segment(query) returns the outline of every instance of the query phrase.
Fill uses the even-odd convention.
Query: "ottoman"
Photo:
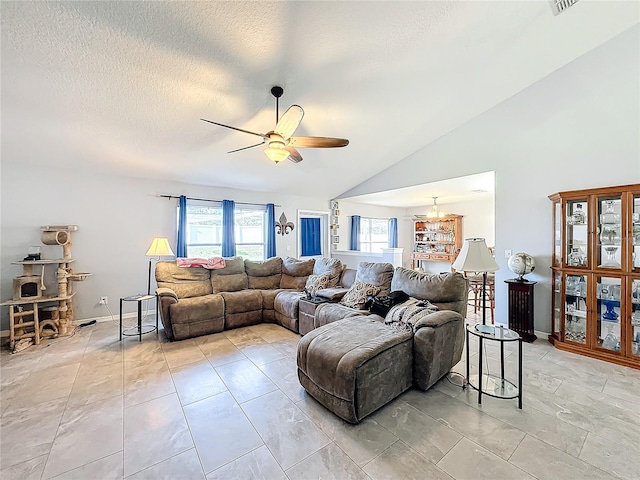
[[[310,332],[299,340],[297,354],[298,376],[301,384],[307,392],[333,413],[351,423],[357,423],[366,416],[383,406],[412,386],[413,350],[412,331],[393,328],[373,318],[363,316],[344,319],[320,327]]]

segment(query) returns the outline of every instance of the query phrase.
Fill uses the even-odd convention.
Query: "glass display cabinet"
[[[557,193],[548,197],[553,202],[552,315],[552,326],[549,341],[559,348],[640,369],[640,184],[632,185]]]

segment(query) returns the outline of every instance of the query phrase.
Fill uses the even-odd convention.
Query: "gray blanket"
[[[391,309],[385,318],[385,323],[399,329],[407,329],[413,331],[413,328],[416,322],[426,315],[438,311],[438,307],[432,304],[427,300],[419,300],[411,297],[410,299],[402,303],[391,308]]]

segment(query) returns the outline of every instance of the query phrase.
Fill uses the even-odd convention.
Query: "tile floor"
[[[169,344],[163,335],[146,335],[141,343],[130,337],[119,343],[117,326],[109,322],[79,329],[71,339],[30,348],[16,355],[1,351],[0,477],[4,480],[43,479],[309,479],[322,478],[347,479],[582,479],[640,478],[640,372],[556,350],[544,340],[524,345],[524,410],[518,410],[515,400],[497,400],[485,396],[480,407],[475,392],[458,388],[445,378],[427,392],[410,390],[354,427],[335,417],[304,392],[297,380],[295,358],[298,335],[275,325],[264,324]],[[499,349],[488,348],[486,363],[492,372],[499,370]],[[506,351],[507,377],[516,375],[515,348]],[[471,365],[478,366],[477,346],[470,345]],[[464,373],[464,362],[454,369]]]

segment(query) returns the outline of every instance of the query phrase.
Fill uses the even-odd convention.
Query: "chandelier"
[[[427,214],[427,218],[441,218],[446,216],[446,213],[438,209],[437,202],[437,197],[433,197],[433,205],[431,209]]]

